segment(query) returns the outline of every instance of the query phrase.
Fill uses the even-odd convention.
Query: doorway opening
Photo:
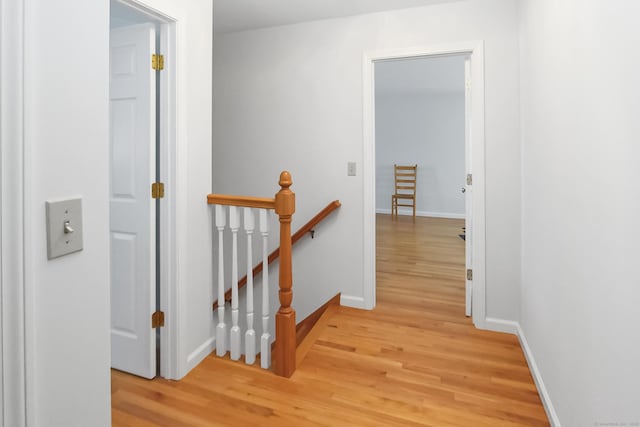
[[[176,360],[175,337],[177,326],[174,320],[163,327],[152,327],[152,322],[158,322],[161,313],[172,320],[175,306],[175,272],[170,261],[172,243],[175,238],[170,220],[175,209],[175,196],[161,199],[157,183],[170,187],[176,170],[175,160],[176,155],[175,61],[165,61],[164,69],[158,66],[158,56],[175,52],[175,20],[158,12],[135,0],[110,0],[110,11],[110,192],[111,298],[111,367],[146,378],[158,376],[172,378],[176,376]]]
[[[421,48],[367,53],[364,57],[364,234],[364,308],[374,308],[376,301],[376,215],[390,210],[390,191],[383,185],[376,185],[376,179],[387,182],[387,187],[393,187],[392,171],[394,163],[418,164],[418,189],[421,177],[427,192],[431,189],[432,205],[426,199],[420,205],[420,192],[418,196],[418,216],[445,216],[465,219],[460,225],[466,228],[453,236],[458,240],[458,234],[464,234],[465,242],[456,242],[465,246],[465,315],[471,315],[475,326],[483,329],[485,319],[484,276],[484,91],[482,42],[469,42],[434,48]],[[422,169],[418,161],[411,159],[409,150],[403,154],[397,145],[393,148],[378,146],[377,137],[396,139],[408,138],[402,131],[385,129],[386,125],[400,122],[416,112],[421,101],[413,99],[413,107],[400,107],[396,105],[378,105],[376,90],[382,82],[377,79],[389,71],[404,74],[395,80],[396,89],[406,94],[397,94],[397,98],[405,97],[410,90],[411,76],[398,70],[408,67],[418,76],[424,76],[426,71],[415,65],[422,61],[426,63],[435,61],[457,63],[456,70],[462,77],[462,92],[458,97],[457,103],[463,105],[456,114],[464,116],[463,123],[458,130],[458,136],[462,132],[464,144],[456,147],[440,147],[435,150],[446,157],[456,156],[457,162],[441,171],[429,160],[425,160]],[[446,87],[443,73],[439,81],[436,75],[421,80],[421,90],[443,91]],[[384,109],[388,110],[387,123],[375,123],[379,113],[384,114]],[[399,157],[395,161],[388,158],[390,150]],[[434,190],[435,181],[442,181],[443,187]],[[452,171],[450,180],[445,176]],[[428,136],[428,132],[422,136],[423,140]],[[414,154],[419,155],[417,148]]]
[[[464,247],[472,241],[466,239],[465,209],[466,187],[465,141],[467,116],[465,106],[465,64],[469,55],[457,54],[382,60],[374,62],[375,82],[376,221],[377,234],[377,285],[385,287],[385,294],[391,292],[399,279],[408,286],[414,278],[413,290],[418,298],[426,297],[442,303],[431,305],[430,311],[437,315],[471,315],[471,287],[465,288],[465,253],[470,253]],[[402,197],[410,186],[413,199],[400,205],[393,212],[390,200],[399,190]]]

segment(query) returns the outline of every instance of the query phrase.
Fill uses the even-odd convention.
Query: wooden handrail
[[[294,244],[307,233],[313,230],[313,228],[327,217],[331,213],[341,206],[341,202],[339,200],[335,200],[330,203],[309,221],[295,233],[292,237],[292,244]]]
[[[275,199],[271,198],[263,198],[243,196],[212,194],[207,195],[207,204],[227,205],[252,208],[275,209]]]
[[[339,200],[335,200],[330,203],[309,221],[298,230],[291,238],[292,245],[299,241],[304,235],[308,233],[334,211],[341,206],[341,202]],[[278,247],[268,255],[268,263],[270,264],[276,260],[280,254],[280,248]],[[254,277],[263,270],[263,263],[261,262],[254,266],[252,273]],[[240,289],[246,285],[248,276],[246,275],[238,281],[238,289]],[[231,288],[225,294],[225,301],[230,301],[231,297]],[[218,305],[218,299],[213,304],[213,310],[217,309]],[[210,195],[208,200],[212,200],[211,197],[216,195]]]

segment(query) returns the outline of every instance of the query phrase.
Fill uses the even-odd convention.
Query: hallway
[[[549,426],[517,338],[511,335],[476,330],[464,315],[464,243],[458,236],[464,221],[443,219],[401,217],[394,221],[387,215],[377,215],[378,304],[374,310],[368,311],[339,307],[291,379],[284,379],[262,370],[210,356],[180,382],[158,379],[149,381],[112,371],[113,426],[345,426]]]

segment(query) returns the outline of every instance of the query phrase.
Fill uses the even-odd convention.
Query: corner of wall
[[[371,309],[374,307],[367,307],[364,297],[359,297],[347,295],[341,295],[340,301],[340,305],[354,308],[365,309]]]
[[[535,383],[549,421],[552,427],[561,427],[561,425],[557,414],[539,370],[533,354],[526,339],[524,332],[519,323],[513,322],[517,329],[516,334],[519,340],[533,378]]]
[[[182,378],[206,358],[210,354],[214,351],[216,346],[216,342],[215,337],[211,337],[203,343],[190,354],[186,357],[186,366],[181,371],[178,379]]]
[[[546,387],[531,349],[528,343],[523,330],[519,322],[489,317],[482,322],[476,322],[475,326],[480,329],[488,330],[496,332],[510,333],[517,336],[524,354],[544,408],[552,427],[561,427],[559,419]]]
[[[496,332],[508,333],[510,334],[517,335],[518,327],[518,322],[509,320],[487,317],[484,320],[479,322],[477,321],[474,323],[477,328],[491,331]]]

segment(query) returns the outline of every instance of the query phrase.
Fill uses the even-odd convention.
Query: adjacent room
[[[458,321],[463,321],[465,313],[470,316],[470,306],[465,311],[465,209],[466,177],[467,115],[465,86],[465,61],[469,60],[465,53],[398,58],[376,61],[374,66],[375,94],[375,125],[377,285],[378,294],[390,291],[382,286],[388,282],[390,272],[397,283],[405,281],[408,275],[420,279],[415,281],[417,297],[425,297],[433,288],[441,285],[443,292],[455,295],[450,302],[454,305]],[[431,305],[429,312],[453,308],[444,303]],[[450,276],[438,284],[433,277],[446,274],[448,268]],[[447,300],[435,298],[430,302]],[[417,259],[419,263],[410,262]]]

